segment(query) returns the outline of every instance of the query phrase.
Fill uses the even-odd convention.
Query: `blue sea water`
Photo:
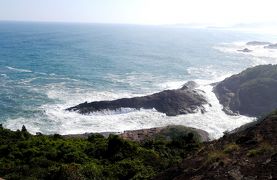
[[[201,29],[161,26],[118,25],[100,24],[76,24],[56,23],[0,22],[0,121],[5,127],[15,130],[19,128],[24,124],[31,133],[40,132],[49,134],[54,133],[64,134],[109,131],[120,131],[161,126],[172,124],[181,124],[203,129],[209,132],[212,137],[220,137],[225,130],[230,130],[253,119],[243,116],[233,117],[225,115],[212,92],[209,84],[229,75],[237,73],[246,68],[257,64],[275,62],[274,52],[268,56],[257,54],[247,54],[237,53],[234,49],[243,47],[243,42],[254,40],[272,40],[272,37],[259,34],[213,29]],[[107,100],[148,94],[166,89],[176,88],[190,80],[196,80],[205,91],[213,107],[208,109],[208,113],[203,115],[199,113],[174,117],[168,117],[153,110],[140,110],[124,109],[114,112],[101,112],[88,115],[81,115],[77,113],[64,111],[64,109],[85,101]]]

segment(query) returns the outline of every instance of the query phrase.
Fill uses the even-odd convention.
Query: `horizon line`
[[[115,25],[133,25],[150,26],[168,26],[183,25],[187,25],[191,23],[187,23],[181,24],[182,23],[174,24],[152,24],[144,23],[146,24],[140,23],[129,23],[111,22],[98,22],[80,21],[60,21],[42,20],[14,20],[4,19],[0,19],[0,22],[10,22],[27,23],[55,23],[72,24],[92,24]]]

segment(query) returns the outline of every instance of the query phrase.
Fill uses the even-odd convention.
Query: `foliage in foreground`
[[[114,134],[106,138],[99,134],[93,134],[88,139],[80,138],[65,138],[59,135],[48,136],[42,135],[30,135],[24,126],[21,131],[12,131],[5,129],[0,126],[0,177],[7,179],[148,179],[154,176],[158,173],[167,168],[176,165],[190,153],[199,147],[198,139],[191,133],[185,133],[175,134],[173,138],[167,139],[159,137],[140,143],[124,140]]]

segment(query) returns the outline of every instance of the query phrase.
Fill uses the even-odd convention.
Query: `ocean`
[[[41,132],[47,134],[72,134],[90,132],[121,132],[125,130],[130,130],[164,126],[173,124],[184,125],[205,130],[209,133],[211,138],[217,138],[223,135],[223,131],[229,131],[255,119],[244,116],[230,116],[225,114],[212,91],[211,83],[217,82],[246,68],[260,64],[277,63],[277,51],[256,47],[252,53],[244,53],[236,51],[246,47],[245,42],[256,40],[275,42],[277,36],[211,28],[188,28],[172,26],[152,26],[130,25],[50,23],[12,22],[0,22],[0,123],[5,127],[13,130],[20,129],[24,124],[31,133]],[[203,114],[199,113],[169,117],[154,110],[138,110],[125,108],[115,111],[106,111],[83,115],[73,112],[68,112],[64,109],[86,101],[110,100],[125,97],[141,96],[168,89],[180,88],[186,81],[195,80],[205,92],[211,107],[207,106],[207,113]]]

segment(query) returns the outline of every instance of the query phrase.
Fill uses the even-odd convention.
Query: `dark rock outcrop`
[[[251,42],[247,42],[246,45],[257,46],[268,45],[272,44],[270,42],[266,42],[256,41],[249,41]]]
[[[234,133],[228,134],[218,140],[212,141],[205,144],[199,151],[184,159],[182,163],[177,167],[172,167],[161,173],[154,179],[166,180],[169,179],[177,180],[181,179],[196,180],[194,179],[200,180],[213,179],[217,180],[238,179],[244,180],[251,179],[255,180],[266,179],[277,179],[277,111],[276,111],[266,117],[255,122],[251,123],[243,128],[238,130]]]
[[[118,136],[122,137],[124,139],[140,142],[141,142],[149,140],[156,140],[162,137],[165,139],[171,139],[177,136],[182,136],[190,134],[188,133],[193,133],[195,138],[200,142],[206,142],[210,140],[209,135],[206,131],[199,129],[184,126],[178,125],[172,125],[164,127],[159,127],[147,129],[133,130],[125,131]]]
[[[173,90],[167,90],[147,96],[130,98],[125,98],[109,101],[99,101],[88,103],[86,102],[73,107],[66,109],[72,111],[76,111],[82,114],[88,114],[94,112],[105,110],[116,110],[122,108],[133,108],[138,109],[142,108],[147,109],[151,109],[155,108],[158,111],[164,113],[168,116],[174,116],[182,114],[193,113],[197,112],[200,109],[203,114],[205,111],[204,104],[208,104],[206,98],[202,95],[200,91],[195,89],[196,83],[190,82],[179,89]]]
[[[214,87],[214,91],[219,101],[224,107],[224,111],[229,114],[238,113],[244,115],[252,116],[257,117],[272,111],[273,109],[277,108],[277,65],[260,65],[246,70],[238,74],[225,79]]]
[[[266,46],[263,48],[270,49],[277,49],[277,44],[271,44]]]
[[[243,52],[247,52],[245,53],[251,52],[253,51],[247,48],[243,48],[245,49],[239,50],[236,51]]]

